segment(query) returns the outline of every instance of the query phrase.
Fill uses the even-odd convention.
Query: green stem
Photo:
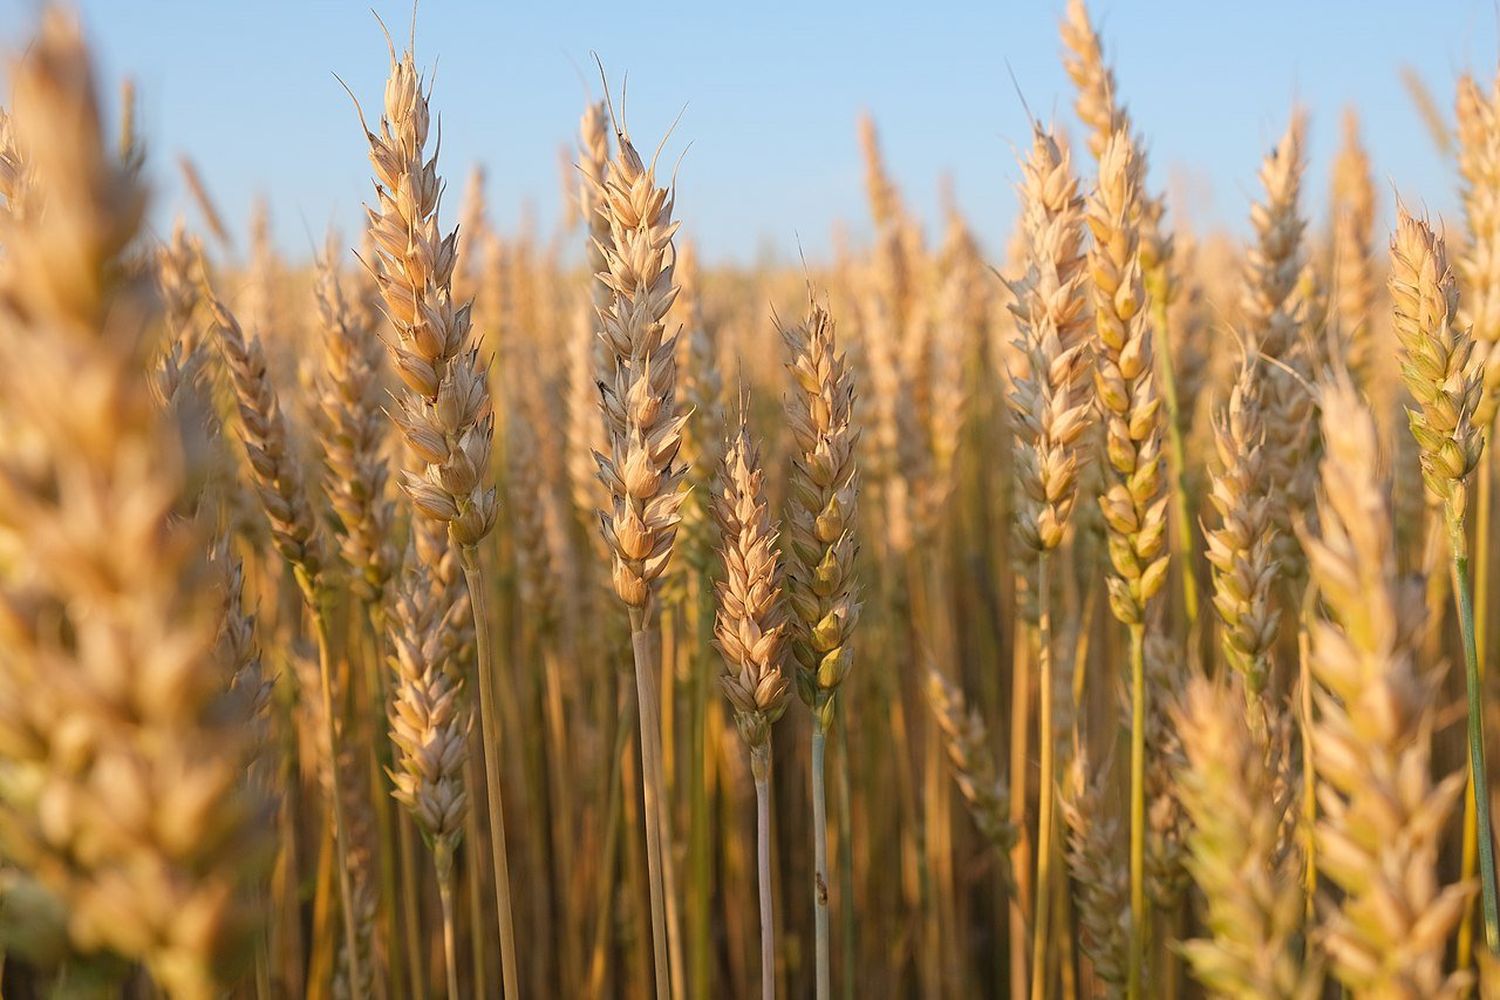
[[[1474,619],[1475,645],[1478,663],[1477,672],[1481,688],[1486,674],[1486,663],[1489,602],[1490,540],[1492,512],[1493,466],[1491,453],[1487,448],[1483,454],[1478,472],[1475,580],[1474,604],[1478,610]],[[1474,877],[1477,861],[1477,845],[1473,773],[1471,768],[1464,804],[1461,868],[1462,878]],[[1472,961],[1474,902],[1472,898],[1464,908],[1457,939],[1456,966],[1460,970],[1469,968]],[[1487,440],[1493,440],[1493,426],[1487,435]]]
[[[838,821],[838,840],[837,847],[841,889],[840,898],[843,969],[842,994],[846,1000],[853,1000],[855,992],[856,949],[852,836],[847,728],[847,719],[834,718],[835,757],[834,766],[835,799]]]
[[[815,720],[812,738],[811,769],[813,808],[815,868],[814,884],[816,996],[818,1000],[829,1000],[831,993],[828,888],[827,827],[825,789],[825,759],[826,727],[819,711]],[[847,976],[853,970],[845,970]]]
[[[690,708],[688,765],[689,769],[689,906],[688,919],[692,934],[690,971],[692,986],[691,997],[709,997],[713,942],[710,915],[712,884],[712,853],[707,782],[707,764],[713,750],[708,743],[707,729],[712,611],[706,609],[708,586],[697,586],[689,598],[687,635],[691,637],[689,690]]]
[[[664,880],[663,813],[662,802],[665,794],[661,754],[661,728],[659,698],[655,673],[656,668],[644,609],[631,606],[629,610],[639,715],[639,732],[642,766],[643,811],[647,845],[647,858],[654,958],[654,976],[658,1000],[670,1000],[672,993]]]
[[[344,942],[349,964],[349,983],[363,983],[357,944],[350,869],[348,862],[348,841],[340,763],[341,749],[333,696],[333,668],[327,619],[315,595],[308,593],[319,654],[321,697],[329,754],[329,769],[331,781],[340,902],[343,913]]]
[[[1465,553],[1462,520],[1450,506],[1448,512],[1450,538],[1453,554],[1454,586],[1465,653],[1468,718],[1467,728],[1470,764],[1470,782],[1475,809],[1486,946],[1493,952],[1500,952],[1500,917],[1497,913],[1496,873],[1482,725],[1482,705],[1474,630],[1474,611],[1471,599],[1468,574],[1468,559]]]
[[[1033,931],[1031,1000],[1044,1000],[1048,984],[1047,951],[1052,899],[1051,886],[1053,798],[1054,779],[1053,692],[1050,601],[1047,552],[1039,553],[1037,571],[1038,627],[1039,744],[1038,825],[1035,895],[1036,910]]]
[[[762,1000],[775,1000],[775,941],[771,865],[770,787],[771,764],[770,747],[768,743],[751,749],[751,758],[757,801],[757,856],[761,945]]]
[[[491,655],[486,590],[480,581],[478,552],[474,546],[464,546],[461,551],[466,584],[469,592],[475,631],[476,655],[479,667],[481,722],[487,805],[490,824],[490,838],[500,939],[503,991],[506,1000],[519,1000],[518,970],[506,845],[504,813],[501,786],[500,736],[496,713],[494,669]]]
[[[1147,915],[1145,888],[1145,757],[1146,683],[1144,673],[1144,625],[1137,623],[1129,626],[1132,686],[1131,695],[1130,775],[1130,947],[1128,959],[1128,998],[1138,1000],[1143,996],[1142,987]]]
[[[1303,759],[1302,776],[1303,783],[1302,796],[1303,822],[1305,830],[1304,849],[1306,857],[1304,868],[1304,913],[1310,927],[1315,916],[1318,874],[1316,855],[1316,838],[1314,834],[1317,820],[1316,777],[1312,726],[1313,716],[1312,683],[1310,661],[1310,623],[1316,603],[1316,590],[1311,585],[1304,589],[1298,632],[1299,664],[1299,718]],[[1262,704],[1257,694],[1257,705]]]
[[[1152,294],[1152,315],[1158,344],[1159,374],[1163,397],[1168,413],[1168,456],[1170,476],[1175,487],[1172,491],[1173,527],[1176,538],[1177,562],[1181,572],[1183,606],[1189,633],[1196,626],[1199,610],[1196,575],[1197,562],[1194,550],[1193,523],[1189,511],[1184,438],[1168,332],[1167,303],[1164,289]]]

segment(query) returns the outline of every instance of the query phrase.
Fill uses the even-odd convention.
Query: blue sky
[[[423,1],[417,28],[418,62],[437,71],[434,105],[443,122],[442,166],[454,189],[445,211],[453,216],[469,165],[485,162],[492,215],[504,228],[516,225],[527,205],[544,234],[559,217],[559,148],[573,139],[580,109],[598,84],[589,53],[597,50],[616,85],[629,74],[629,121],[640,145],[651,145],[686,106],[667,153],[686,152],[679,174],[679,218],[712,261],[792,256],[799,238],[811,257],[827,255],[834,220],[845,220],[856,239],[867,235],[855,117],[863,109],[875,114],[892,171],[917,211],[935,220],[940,177],[951,174],[960,202],[989,247],[1001,247],[1014,213],[1015,150],[1028,133],[1010,71],[1037,112],[1072,125],[1070,87],[1059,63],[1056,27],[1063,1],[797,3],[771,0],[684,3]],[[1398,77],[1402,64],[1414,66],[1449,108],[1456,73],[1470,67],[1487,76],[1496,62],[1496,12],[1492,0],[1446,0],[1419,15],[1399,0],[1219,0],[1096,0],[1092,5],[1127,103],[1151,144],[1155,185],[1181,191],[1196,226],[1243,229],[1258,161],[1279,133],[1294,99],[1312,111],[1310,211],[1320,214],[1344,105],[1360,106],[1385,209],[1393,186],[1409,201],[1453,218],[1454,172],[1434,151]],[[361,136],[337,72],[369,108],[378,107],[385,68],[384,40],[365,0],[80,0],[78,6],[111,80],[131,73],[141,91],[143,124],[153,146],[160,224],[186,204],[172,164],[179,151],[193,156],[239,233],[254,194],[270,198],[278,244],[299,256],[332,220],[351,233],[369,189]],[[0,0],[0,40],[13,50],[35,23],[36,0]],[[410,5],[374,0],[399,37],[408,29]]]

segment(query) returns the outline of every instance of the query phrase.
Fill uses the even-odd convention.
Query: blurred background
[[[830,256],[836,223],[858,244],[870,242],[854,119],[863,110],[875,116],[890,172],[929,229],[940,221],[939,189],[945,175],[987,249],[1001,246],[1014,214],[1015,147],[1028,139],[1023,99],[1043,118],[1053,117],[1077,135],[1056,34],[1060,2],[931,3],[499,3],[426,0],[419,9],[418,60],[434,74],[451,195],[444,217],[454,217],[465,171],[484,162],[493,221],[505,232],[528,220],[544,235],[558,222],[560,176],[584,101],[602,91],[592,53],[598,52],[617,92],[628,83],[628,118],[636,136],[653,142],[682,114],[664,155],[680,158],[680,215],[708,264],[771,263]],[[1430,199],[1422,206],[1452,222],[1456,173],[1431,141],[1402,76],[1409,71],[1426,83],[1449,118],[1454,79],[1466,67],[1484,79],[1496,53],[1496,9],[1489,0],[1454,0],[1421,8],[1394,0],[1202,4],[1177,0],[1112,0],[1094,10],[1124,97],[1151,146],[1153,185],[1194,228],[1244,233],[1258,163],[1279,135],[1293,101],[1310,111],[1309,177],[1326,178],[1345,105],[1358,104],[1388,226],[1392,186]],[[369,183],[357,120],[338,76],[368,108],[377,108],[386,66],[378,56],[382,28],[365,0],[225,2],[82,0],[78,3],[109,80],[131,75],[139,86],[143,132],[160,148],[153,162],[158,230],[188,204],[171,161],[187,152],[198,164],[244,246],[245,207],[262,194],[273,207],[274,238],[283,255],[304,260],[330,221],[355,232]],[[34,24],[35,0],[0,0],[0,40],[14,49]],[[380,0],[373,6],[400,41],[410,33],[411,7]],[[1325,215],[1326,184],[1314,181],[1305,194],[1315,224]]]

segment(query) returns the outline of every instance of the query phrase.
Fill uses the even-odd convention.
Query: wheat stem
[[[1468,715],[1467,730],[1471,796],[1474,801],[1486,946],[1492,952],[1500,951],[1500,916],[1497,912],[1496,874],[1482,722],[1483,709],[1475,634],[1474,608],[1471,599],[1468,557],[1465,550],[1462,518],[1450,503],[1446,510],[1453,560],[1454,588],[1465,655],[1465,673]]]
[[[335,845],[338,863],[338,881],[344,928],[345,947],[348,958],[350,983],[362,983],[360,955],[356,940],[355,914],[351,881],[351,869],[348,863],[348,828],[345,814],[341,774],[341,745],[334,707],[330,639],[326,615],[314,597],[314,606],[311,611],[318,649],[322,710],[326,728],[325,737],[329,746],[329,766],[335,828]]]
[[[1474,616],[1474,642],[1478,659],[1478,675],[1481,691],[1486,672],[1485,653],[1487,646],[1490,562],[1490,535],[1491,531],[1493,480],[1492,458],[1486,453],[1478,470],[1478,503],[1475,550],[1477,555],[1474,577],[1474,606],[1479,610]],[[1478,860],[1475,809],[1475,785],[1471,768],[1465,796],[1462,833],[1461,870],[1463,878],[1472,878],[1475,874]],[[1472,901],[1465,907],[1458,934],[1455,963],[1458,969],[1468,969],[1472,962],[1474,906]],[[1486,438],[1493,441],[1493,426]]]
[[[453,902],[454,879],[451,844],[445,840],[433,851],[439,886],[439,895],[442,915],[447,994],[448,1000],[456,1000],[460,996],[459,989],[454,900]]]
[[[1157,340],[1163,347],[1159,353],[1158,373],[1167,414],[1169,476],[1174,488],[1172,492],[1173,515],[1187,633],[1193,635],[1198,621],[1197,563],[1194,549],[1193,520],[1190,514],[1186,451],[1168,325],[1168,303],[1165,289],[1147,288],[1152,297],[1152,322]]]
[[[1143,996],[1142,983],[1146,936],[1145,853],[1146,818],[1145,813],[1145,761],[1146,688],[1144,644],[1144,625],[1132,624],[1129,629],[1131,678],[1130,789],[1130,833],[1129,856],[1130,882],[1130,944],[1128,974],[1128,995],[1131,1000],[1138,1000]]]
[[[831,993],[828,886],[827,830],[825,784],[825,762],[826,728],[820,717],[816,717],[812,735],[811,764],[815,858],[814,885],[816,988],[816,1000],[829,1000]],[[852,970],[844,970],[848,976]]]
[[[664,849],[662,841],[662,799],[664,793],[661,758],[661,730],[659,698],[655,673],[656,666],[644,608],[631,605],[629,612],[638,706],[644,818],[646,831],[648,875],[652,921],[654,972],[658,1000],[667,1000],[672,996],[664,888]]]
[[[770,798],[771,761],[770,744],[752,748],[751,757],[757,804],[757,856],[759,899],[762,994],[763,1000],[775,1000],[775,943],[771,865],[771,837]]]
[[[465,579],[469,593],[475,628],[476,657],[479,667],[480,708],[487,805],[490,824],[490,839],[500,940],[504,997],[508,1000],[517,1000],[520,996],[506,844],[505,822],[501,786],[501,768],[498,724],[496,715],[494,670],[490,642],[486,591],[479,576],[479,563],[476,546],[464,546],[461,550]]]
[[[1037,571],[1038,603],[1039,775],[1038,832],[1036,850],[1035,919],[1033,929],[1033,949],[1031,991],[1031,1000],[1044,1000],[1048,985],[1047,960],[1052,898],[1051,888],[1054,769],[1053,700],[1053,669],[1051,649],[1051,604],[1049,586],[1049,551],[1043,550],[1038,553]]]

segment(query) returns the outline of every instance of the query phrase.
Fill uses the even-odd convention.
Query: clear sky
[[[709,260],[749,261],[768,253],[787,258],[800,240],[811,256],[827,255],[834,220],[845,220],[856,240],[867,234],[855,118],[865,108],[875,115],[892,172],[923,217],[936,219],[940,177],[951,173],[962,206],[990,247],[1002,246],[1014,212],[1015,148],[1027,138],[1026,118],[1008,74],[1012,71],[1032,109],[1072,126],[1071,89],[1060,65],[1056,26],[1063,0],[867,0],[857,3],[699,0],[693,3],[422,0],[417,27],[418,63],[437,72],[434,105],[443,123],[442,168],[453,188],[445,212],[452,218],[470,164],[484,162],[493,219],[512,228],[528,205],[544,233],[559,216],[559,148],[572,141],[583,103],[600,89],[589,53],[597,50],[616,85],[629,75],[629,123],[641,146],[651,145],[686,107],[667,154],[681,154],[678,214]],[[1354,101],[1361,111],[1386,210],[1393,186],[1409,201],[1451,218],[1455,202],[1453,170],[1435,151],[1398,77],[1402,64],[1414,66],[1449,110],[1455,76],[1468,67],[1488,77],[1496,58],[1496,8],[1492,0],[1450,0],[1421,6],[1399,0],[1096,0],[1091,4],[1135,122],[1149,136],[1155,185],[1189,193],[1173,205],[1200,225],[1243,229],[1258,161],[1280,132],[1294,100],[1312,112],[1309,209],[1320,214],[1343,106]],[[367,108],[378,108],[386,65],[383,38],[366,0],[80,0],[79,7],[111,81],[126,73],[137,79],[158,192],[158,222],[187,205],[172,163],[180,151],[192,155],[239,232],[254,194],[270,198],[278,244],[301,256],[331,220],[352,232],[370,185],[353,106],[332,74],[345,79]],[[35,23],[36,0],[0,0],[0,40],[14,50]],[[402,38],[411,19],[409,4],[375,0],[374,6]]]

